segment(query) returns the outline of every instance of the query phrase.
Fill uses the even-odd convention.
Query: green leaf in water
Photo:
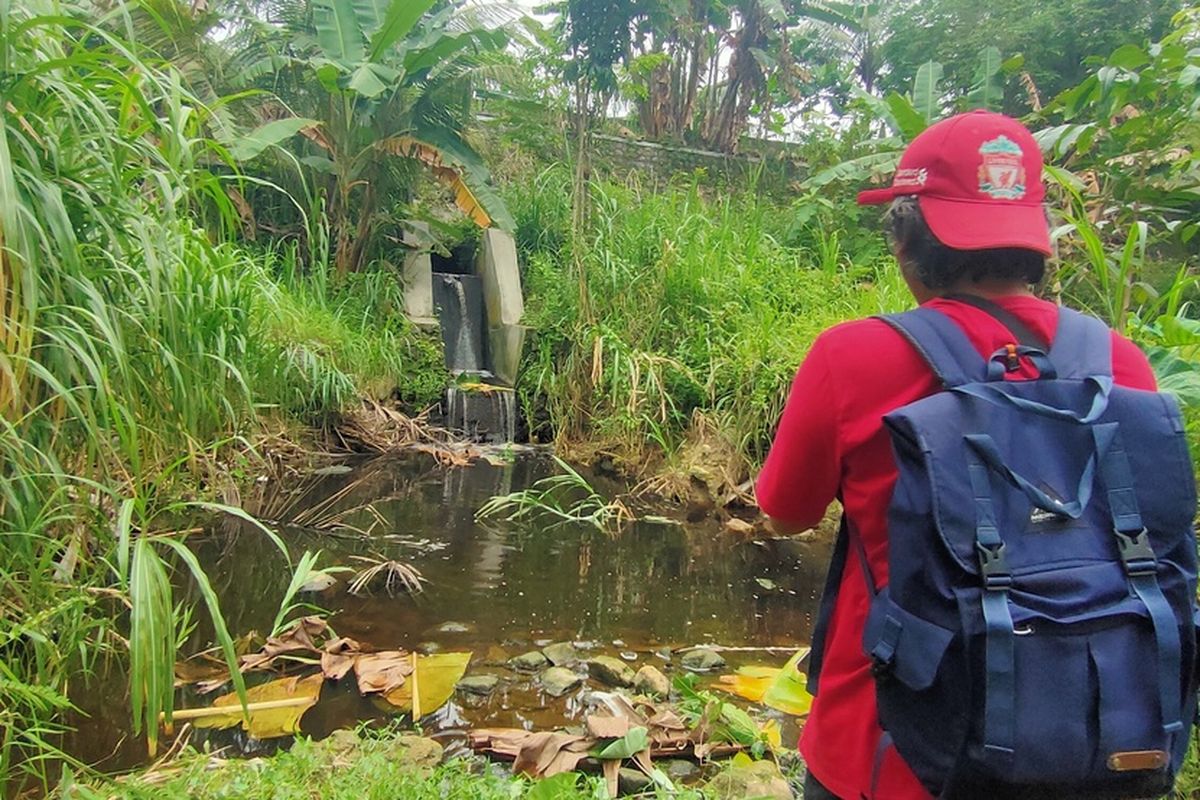
[[[644,727],[634,727],[624,736],[615,740],[603,747],[592,751],[591,755],[596,758],[606,760],[631,758],[636,754],[645,750],[649,747],[649,741],[648,730]]]
[[[772,592],[778,588],[777,584],[772,580],[768,578],[763,578],[755,578],[755,582],[764,589]]]

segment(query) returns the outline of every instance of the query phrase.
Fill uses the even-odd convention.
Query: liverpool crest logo
[[[1026,192],[1026,174],[1023,164],[1023,154],[1020,146],[1002,135],[994,139],[983,143],[979,150],[982,159],[978,173],[980,191],[996,199],[1015,200],[1023,198]]]

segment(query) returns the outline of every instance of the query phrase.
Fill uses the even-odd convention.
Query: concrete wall
[[[594,163],[598,169],[617,175],[638,172],[653,180],[668,180],[675,175],[696,173],[699,169],[713,182],[742,182],[758,171],[760,182],[776,184],[781,188],[805,178],[803,166],[798,161],[788,158],[786,147],[774,147],[763,153],[753,151],[741,154],[731,155],[675,145],[664,144],[602,134],[593,134]],[[746,147],[756,147],[752,141]]]

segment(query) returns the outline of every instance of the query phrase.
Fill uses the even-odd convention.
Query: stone
[[[608,656],[597,656],[587,661],[589,674],[598,681],[610,686],[629,688],[633,685],[635,674],[633,669],[627,664],[615,658]]]
[[[787,781],[773,761],[761,760],[742,766],[731,766],[716,776],[706,784],[707,793],[716,800],[743,800],[743,798],[755,798],[759,800],[793,800],[794,796]]]
[[[513,669],[524,672],[535,672],[545,667],[549,662],[547,658],[539,651],[531,651],[515,657],[510,660],[509,664]]]
[[[559,642],[546,645],[542,650],[543,655],[547,658],[549,662],[555,666],[568,666],[578,661],[578,654],[574,646],[568,642]]]
[[[726,521],[724,528],[727,533],[739,536],[748,536],[754,534],[754,526],[750,523],[735,517]]]
[[[510,657],[508,652],[503,648],[496,645],[490,645],[486,652],[482,663],[494,665],[503,665],[507,663]]]
[[[636,653],[632,651],[621,651],[619,655],[621,659],[627,662],[635,662],[638,657]]]
[[[489,674],[482,674],[465,677],[458,682],[457,689],[462,692],[469,694],[484,696],[491,694],[498,687],[500,680],[498,676]]]
[[[681,661],[683,668],[696,672],[709,672],[725,667],[726,661],[720,654],[706,647],[690,651],[683,655]]]
[[[633,687],[636,692],[665,698],[670,692],[670,681],[660,670],[653,666],[645,665],[638,670],[634,678]]]
[[[441,762],[443,755],[443,747],[435,740],[423,737],[408,735],[401,735],[392,740],[388,749],[389,753],[389,761],[417,769],[422,772],[432,771]]]
[[[694,763],[685,759],[673,759],[666,764],[666,774],[673,780],[677,780],[684,781],[693,778],[699,771],[698,766]]]
[[[417,651],[423,654],[433,654],[441,651],[441,644],[432,641],[420,642],[416,647]]]
[[[566,667],[558,666],[552,666],[538,675],[538,683],[545,692],[555,697],[562,696],[582,683],[583,678]]]
[[[404,261],[402,270],[404,311],[407,317],[414,323],[422,327],[437,325],[433,296],[431,259],[428,250],[416,249],[409,252]],[[432,241],[428,224],[421,222],[410,222],[409,226],[411,230],[405,234],[406,244],[420,248],[422,244]]]
[[[337,729],[327,737],[314,744],[317,749],[335,754],[343,753],[356,748],[362,743],[356,732],[348,729]]]
[[[471,627],[463,623],[452,621],[447,621],[436,627],[434,630],[439,633],[448,634],[459,634],[471,632]]]
[[[523,317],[524,307],[515,241],[509,233],[497,228],[490,228],[483,231],[480,240],[476,268],[476,272],[482,280],[488,327],[518,325]]]
[[[323,572],[319,572],[311,576],[298,590],[302,592],[320,593],[332,587],[337,583],[337,579],[328,573]]]
[[[653,782],[647,775],[640,770],[629,768],[621,768],[618,773],[618,795],[630,795],[639,794],[652,788]]]

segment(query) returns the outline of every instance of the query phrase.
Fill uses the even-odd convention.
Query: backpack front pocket
[[[979,762],[989,764],[997,778],[1020,784],[1095,784],[1116,778],[1161,777],[1170,759],[1172,741],[1160,719],[1154,637],[1149,620],[1135,615],[1122,615],[1067,626],[1034,617],[1014,624],[1014,694],[1011,703],[984,690],[976,702],[970,748]],[[998,754],[985,749],[987,715],[1004,714],[1011,707],[1015,734],[1011,755]]]

